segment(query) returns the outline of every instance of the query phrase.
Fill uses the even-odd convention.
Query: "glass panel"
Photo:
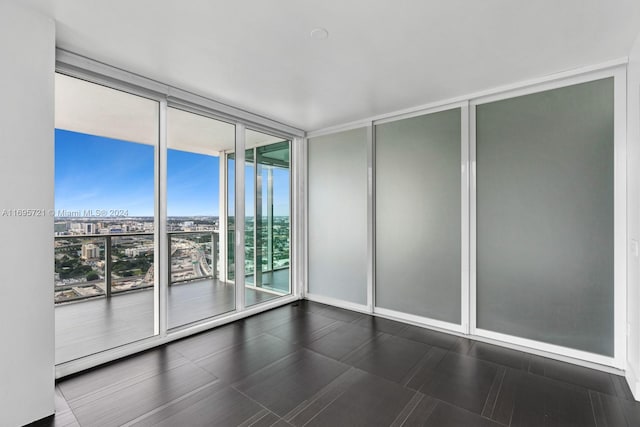
[[[256,215],[257,221],[257,257],[256,265],[261,266],[262,276],[260,282],[262,288],[286,294],[290,293],[289,279],[290,257],[290,178],[289,141],[282,142],[256,148],[257,160],[257,167],[259,171],[262,194],[262,206],[260,214]]]
[[[56,73],[55,190],[55,271],[56,363],[61,363],[148,337],[154,335],[154,287],[155,279],[154,240],[154,164],[158,125],[159,106],[157,102]]]
[[[225,192],[224,183],[220,178],[220,157],[225,151],[233,149],[235,144],[235,126],[230,124],[169,107],[167,115],[168,144],[167,163],[167,215],[168,239],[170,246],[169,275],[170,279],[168,317],[169,328],[173,328],[235,310],[235,286],[221,275],[221,267],[226,264],[226,251],[220,245],[220,233],[224,233],[225,220],[220,218],[220,195]]]
[[[231,152],[227,157],[227,246],[227,281],[235,281],[235,160]]]
[[[290,292],[290,142],[276,137],[248,130],[246,139],[248,148],[246,152],[245,184],[246,210],[245,265],[246,307],[291,293]]]
[[[308,169],[309,185],[309,239],[308,244],[309,274],[309,293],[344,300],[360,304],[366,304],[367,284],[367,129],[357,129],[345,132],[309,139]]]
[[[376,306],[457,324],[461,322],[461,185],[460,177],[461,153],[461,115],[460,108],[383,124],[376,127]]]
[[[613,233],[614,229],[613,134],[613,78],[611,78],[480,105],[477,109],[477,318],[479,328],[613,357],[614,333]]]
[[[254,160],[254,149],[248,149],[245,153],[245,285],[255,286],[255,277],[254,262],[255,264],[254,229],[255,205],[254,203],[256,195],[255,190],[256,178]]]
[[[115,236],[111,238],[111,286],[113,294],[134,290],[150,288],[154,286],[154,240],[153,235],[131,235],[129,236],[117,237]]]

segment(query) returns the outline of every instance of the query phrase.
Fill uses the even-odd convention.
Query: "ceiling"
[[[158,129],[159,103],[151,100],[60,74],[55,75],[55,128],[69,131],[139,143],[154,145],[158,139]],[[220,152],[235,150],[236,128],[232,124],[173,108],[167,108],[167,148],[218,156]],[[283,141],[282,138],[251,130],[245,129],[245,148],[251,148]]]
[[[181,1],[159,0],[22,0],[57,20],[57,46],[87,57],[310,131],[533,78],[627,56],[640,29],[640,1],[636,0],[289,0],[199,0]],[[317,40],[308,35],[316,27],[326,28],[330,36],[325,40]]]

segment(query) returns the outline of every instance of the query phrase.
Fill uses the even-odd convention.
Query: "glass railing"
[[[54,299],[56,304],[102,297],[110,297],[115,294],[151,288],[154,286],[154,233],[117,233],[119,234],[96,235],[56,236],[54,240],[55,250]],[[169,233],[169,276],[171,285],[192,281],[218,277],[219,249],[218,231],[180,231]]]
[[[219,262],[219,244],[218,231],[199,231],[189,232],[180,231],[169,233],[170,251],[169,269],[170,283],[173,284],[208,278],[218,278]]]

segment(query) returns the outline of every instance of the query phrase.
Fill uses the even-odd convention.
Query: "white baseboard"
[[[372,314],[368,306],[338,299],[315,294],[306,293],[305,298],[311,301],[323,304],[325,304],[354,311],[368,314]]]
[[[568,355],[564,355],[557,352],[536,348],[540,343],[526,340],[518,340],[525,341],[530,345],[525,345],[509,342],[513,337],[503,337],[498,334],[494,336],[484,336],[480,334],[465,334],[459,330],[460,326],[434,320],[378,308],[371,312],[367,306],[320,295],[308,294],[304,298],[312,301],[350,310],[411,324],[433,330],[511,349],[597,370],[617,375],[624,375],[636,400],[640,400],[640,378],[636,377],[630,368],[622,369],[612,366],[610,360],[599,363]]]

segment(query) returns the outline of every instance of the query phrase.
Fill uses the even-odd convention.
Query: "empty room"
[[[3,99],[0,109],[0,258],[3,272],[0,284],[0,426],[591,426],[640,426],[640,2],[627,0],[455,1],[216,0],[170,1],[3,0],[0,4],[0,77]]]

